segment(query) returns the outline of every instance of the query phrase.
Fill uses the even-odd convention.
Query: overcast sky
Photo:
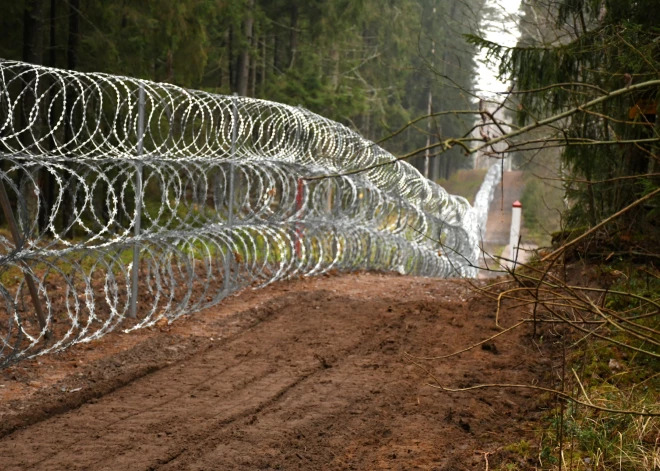
[[[487,40],[508,46],[515,46],[520,35],[517,22],[521,0],[486,0],[486,10],[488,17],[482,21],[482,32]],[[477,93],[485,98],[493,97],[495,93],[507,91],[509,83],[504,83],[497,80],[497,67],[493,64],[485,64],[485,50],[478,55],[477,88]]]

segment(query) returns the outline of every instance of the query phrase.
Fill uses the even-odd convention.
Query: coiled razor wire
[[[0,367],[24,358],[64,349],[76,343],[92,341],[117,328],[133,330],[212,306],[237,290],[292,277],[316,275],[332,270],[379,270],[433,277],[474,276],[478,247],[477,217],[468,202],[422,177],[416,169],[343,126],[303,109],[255,99],[223,96],[160,83],[96,73],[80,73],[0,60],[0,180],[6,190],[11,214],[3,213],[3,225],[15,219],[16,234],[0,230]],[[393,163],[348,176],[336,176],[386,162]],[[35,312],[41,306],[41,321]]]
[[[490,205],[494,199],[495,191],[501,180],[503,165],[503,159],[490,166],[478,191],[474,201],[474,211],[479,232],[478,236],[480,241],[484,239],[486,231],[488,216]]]

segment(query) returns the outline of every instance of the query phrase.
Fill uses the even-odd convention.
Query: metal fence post
[[[371,246],[372,243],[371,238],[371,232],[367,231],[366,252],[366,267],[364,268],[370,269],[371,251],[372,247]],[[367,225],[373,221],[375,214],[375,208],[369,206],[367,210],[367,216],[366,214],[367,221]],[[361,191],[360,195],[360,199],[365,198],[367,193]],[[372,196],[370,192],[369,196]]]
[[[304,197],[304,181],[302,177],[297,179],[297,184],[295,198],[295,209],[298,220],[299,221],[302,219],[302,213]],[[299,222],[294,223],[295,229],[295,253],[297,258],[300,259],[302,258],[302,224]]]
[[[334,180],[337,182],[336,191],[334,197],[335,201],[333,211],[333,217],[335,222],[333,225],[334,242],[333,245],[333,256],[334,260],[338,260],[340,249],[339,236],[339,232],[337,229],[337,222],[341,214],[341,209],[343,196],[342,185],[342,181],[341,177]]]
[[[237,98],[238,94],[234,93],[232,100],[232,137],[230,159],[229,182],[228,218],[227,223],[229,230],[229,238],[232,239],[233,212],[234,200],[234,178],[235,168],[234,161],[236,153],[236,148],[238,125],[238,117]],[[231,288],[231,272],[232,258],[233,254],[230,246],[225,258],[225,268],[224,291],[228,294]]]
[[[141,82],[139,89],[138,118],[138,127],[137,166],[135,187],[136,209],[135,213],[134,234],[135,239],[139,237],[141,228],[141,216],[143,197],[142,180],[143,163],[141,159],[143,153],[144,141],[145,93],[144,86]],[[139,276],[139,252],[140,250],[139,241],[134,240],[133,253],[132,288],[129,317],[134,319],[137,318],[137,299]]]

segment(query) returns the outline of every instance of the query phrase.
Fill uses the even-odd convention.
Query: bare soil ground
[[[528,435],[540,403],[528,391],[489,389],[450,394],[428,386],[429,377],[405,355],[432,356],[448,354],[493,335],[495,304],[469,293],[466,283],[376,274],[353,274],[277,283],[259,291],[246,291],[215,307],[168,325],[129,334],[113,333],[92,344],[77,346],[61,354],[45,356],[0,372],[0,468],[4,470],[225,470],[300,469],[483,470],[496,465],[497,455],[487,455]],[[522,330],[450,359],[423,362],[445,386],[460,387],[493,382],[530,383],[543,374],[543,367],[536,359]],[[521,314],[504,313],[503,325],[513,324]]]

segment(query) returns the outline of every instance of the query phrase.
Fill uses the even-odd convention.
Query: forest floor
[[[426,368],[446,387],[466,387],[481,383],[532,383],[544,376],[547,365],[522,329],[449,359],[419,361],[412,358],[446,355],[485,339],[500,331],[494,326],[495,303],[474,293],[465,281],[435,280],[392,275],[358,273],[276,283],[258,291],[245,290],[213,308],[166,325],[127,334],[115,332],[98,341],[22,363],[0,372],[0,445],[3,470],[128,470],[183,469],[208,470],[315,469],[476,470],[493,469],[504,447],[530,436],[543,407],[531,391],[488,389],[452,394],[435,388]],[[521,313],[503,311],[499,320],[504,327],[516,323]]]

